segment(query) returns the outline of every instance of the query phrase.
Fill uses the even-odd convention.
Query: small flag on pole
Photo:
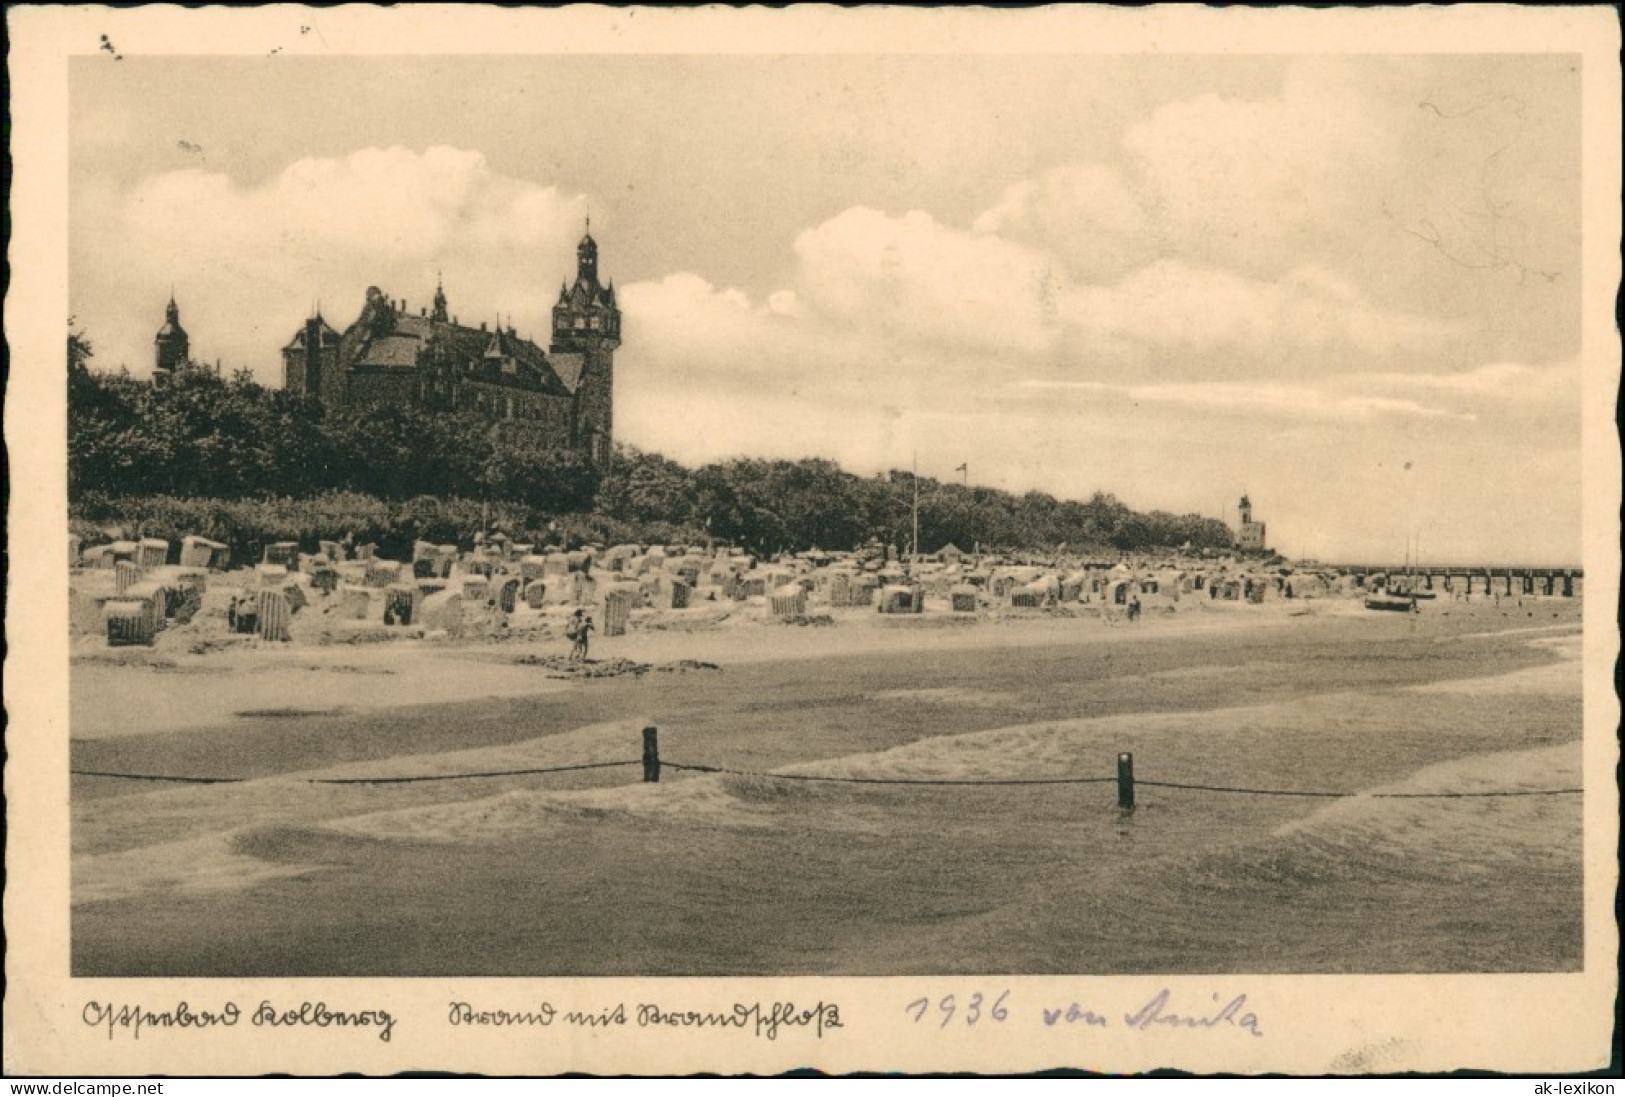
[[[962,464],[953,471],[960,472],[967,472],[968,468],[967,464]]]

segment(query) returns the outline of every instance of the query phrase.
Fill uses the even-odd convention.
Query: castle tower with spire
[[[550,358],[566,384],[577,395],[571,432],[573,445],[586,450],[599,465],[607,465],[613,446],[613,352],[620,346],[621,320],[612,280],[607,286],[599,281],[598,246],[590,233],[590,220],[577,248],[577,278],[572,286],[562,286],[552,313],[552,334]]]
[[[180,323],[178,306],[172,292],[165,310],[165,321],[155,336],[155,369],[154,380],[161,383],[177,370],[185,367],[190,360],[189,336]]]

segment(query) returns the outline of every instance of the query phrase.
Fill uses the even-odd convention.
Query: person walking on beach
[[[1141,614],[1141,604],[1138,596],[1134,596],[1129,603],[1127,611],[1128,620],[1131,622],[1137,622]]]
[[[594,627],[592,620],[586,616],[583,609],[578,608],[574,613],[566,629],[566,635],[573,643],[571,660],[583,662],[587,660],[589,644],[589,635]]]

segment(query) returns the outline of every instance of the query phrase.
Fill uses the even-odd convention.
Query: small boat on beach
[[[1388,593],[1378,593],[1368,596],[1365,600],[1365,607],[1369,610],[1399,612],[1409,612],[1416,608],[1413,596]]]

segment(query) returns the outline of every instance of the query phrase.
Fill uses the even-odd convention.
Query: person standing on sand
[[[591,618],[586,617],[584,609],[577,608],[574,613],[566,630],[566,636],[573,641],[571,660],[583,662],[587,660],[590,633],[594,627]]]

